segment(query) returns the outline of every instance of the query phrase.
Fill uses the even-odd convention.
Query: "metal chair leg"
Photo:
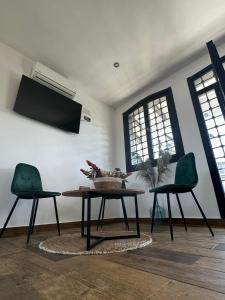
[[[167,195],[167,200],[168,210],[169,220],[170,228],[171,240],[173,240],[173,230],[172,221],[172,217],[170,203],[170,196],[168,192]]]
[[[101,224],[101,229],[103,226],[104,218],[105,208],[105,204],[106,200],[103,196],[103,206],[102,211]]]
[[[102,210],[103,208],[103,204],[104,198],[102,197],[100,208],[98,219],[97,224],[97,232],[99,227],[100,226],[101,218]]]
[[[27,240],[27,245],[29,242],[32,229],[32,227],[34,216],[35,209],[36,203],[36,199],[33,199],[33,202],[31,212],[30,220],[28,229]]]
[[[153,209],[152,213],[151,226],[151,234],[153,231],[154,223],[155,215],[155,211],[157,199],[157,193],[154,193]]]
[[[32,226],[31,234],[33,234],[34,227],[36,219],[37,209],[38,209],[39,199],[36,199],[36,201],[34,215]]]
[[[124,199],[125,198],[121,197],[122,209],[123,209],[124,221],[128,231],[129,231],[129,226],[128,222],[126,209]]]
[[[21,198],[17,197],[11,209],[9,214],[3,227],[0,234],[0,239],[4,233],[5,230],[10,219],[15,208],[17,204],[19,199]]]
[[[197,199],[192,189],[191,192],[191,193],[197,205],[204,220],[206,224],[209,229],[210,232],[213,237],[214,235],[214,234],[210,225],[209,224],[207,219]]]
[[[58,234],[60,237],[60,229],[59,220],[57,207],[56,198],[55,196],[53,197],[54,201],[55,212],[57,224]]]
[[[187,232],[187,229],[186,220],[185,220],[182,208],[178,194],[176,194],[176,196],[178,204],[182,218],[185,229]]]

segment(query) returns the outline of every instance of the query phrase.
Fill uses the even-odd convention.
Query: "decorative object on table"
[[[187,231],[187,228],[183,212],[178,194],[190,192],[191,193],[196,204],[210,232],[213,237],[214,235],[212,229],[208,222],[206,217],[192,189],[197,186],[198,180],[198,176],[195,161],[195,155],[191,152],[180,158],[177,163],[175,176],[175,180],[174,184],[169,184],[154,188],[150,192],[154,193],[154,197],[153,210],[151,228],[151,232],[153,232],[154,221],[155,213],[155,209],[157,201],[157,194],[167,194],[167,199],[168,211],[170,227],[171,240],[173,240],[172,214],[170,204],[170,194],[175,194],[186,231]]]
[[[89,170],[80,169],[81,172],[88,178],[93,180],[96,189],[97,188],[108,189],[112,189],[121,188],[122,186],[122,182],[127,180],[125,179],[133,173],[124,173],[118,168],[116,168],[112,171],[107,171],[100,168],[95,164],[88,160],[87,159],[86,163],[90,166]]]
[[[58,213],[56,199],[56,197],[62,194],[58,192],[44,191],[42,185],[41,177],[38,169],[34,166],[28,164],[22,163],[18,163],[15,169],[14,175],[11,187],[11,192],[17,196],[14,205],[13,205],[9,214],[1,231],[0,236],[1,238],[5,230],[15,208],[17,204],[20,199],[28,199],[33,201],[28,231],[27,238],[27,243],[29,243],[31,233],[33,233],[36,217],[39,201],[39,199],[46,198],[53,198],[56,219],[58,232],[60,236],[60,229]]]
[[[121,178],[111,177],[95,177],[97,178],[93,178],[93,182],[96,189],[120,189],[122,186],[122,182]]]
[[[159,153],[159,157],[157,160],[157,164],[154,168],[152,161],[149,159],[145,161],[143,161],[141,157],[137,157],[138,161],[140,162],[137,167],[138,173],[137,173],[136,177],[141,179],[146,183],[147,183],[149,187],[154,188],[155,188],[166,179],[168,174],[170,171],[169,167],[169,163],[171,158],[171,156],[168,150],[163,150],[160,145]],[[166,212],[164,208],[159,205],[157,200],[156,204],[155,215],[155,222],[161,224],[162,222],[163,224],[166,217]],[[150,217],[152,216],[152,212],[153,208],[151,208],[150,211]]]
[[[44,241],[39,244],[40,249],[50,253],[69,255],[100,255],[113,253],[124,252],[141,248],[145,247],[151,244],[152,240],[149,234],[142,233],[140,238],[129,238],[122,240],[123,239],[105,241],[104,243],[96,245],[92,250],[87,251],[86,248],[85,240],[81,237],[79,232],[71,234],[65,234],[58,238],[51,238]],[[113,235],[116,233],[108,230],[107,235]],[[118,231],[119,234],[124,234],[123,230],[122,232]],[[104,233],[98,233],[99,235]]]

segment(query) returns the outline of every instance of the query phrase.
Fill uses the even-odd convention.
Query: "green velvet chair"
[[[162,186],[155,188],[150,190],[151,193],[154,193],[154,198],[152,215],[151,226],[151,234],[153,231],[155,214],[155,210],[157,199],[157,194],[166,194],[167,196],[168,213],[169,219],[171,238],[173,241],[173,236],[172,217],[170,203],[170,194],[175,194],[186,231],[187,228],[183,212],[178,194],[190,192],[192,195],[196,204],[199,209],[202,216],[213,237],[214,234],[201,207],[192,189],[197,186],[198,180],[198,176],[195,161],[195,157],[193,153],[188,153],[188,154],[179,159],[176,166],[175,183]]]
[[[58,214],[57,206],[56,201],[56,196],[62,195],[58,192],[43,191],[41,178],[38,169],[34,166],[22,163],[19,163],[16,167],[11,187],[11,192],[17,196],[17,197],[13,206],[0,233],[0,237],[2,237],[7,225],[16,206],[20,198],[21,199],[29,199],[33,200],[29,225],[27,239],[27,243],[29,243],[30,236],[32,233],[34,228],[35,222],[39,201],[39,199],[52,197],[54,202],[55,212],[57,224],[58,233],[60,236],[60,230]]]

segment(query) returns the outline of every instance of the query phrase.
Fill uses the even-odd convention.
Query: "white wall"
[[[199,58],[180,70],[146,89],[138,95],[131,97],[129,101],[117,108],[114,115],[115,133],[116,131],[115,140],[116,148],[114,154],[114,164],[125,168],[125,155],[123,129],[122,114],[134,104],[145,97],[153,93],[171,86],[173,93],[175,103],[183,142],[186,154],[191,151],[195,153],[199,178],[199,183],[195,190],[196,195],[206,214],[210,218],[220,218],[217,202],[215,195],[203,146],[195,114],[186,79],[210,64],[210,60],[209,56],[206,52],[201,58]],[[150,195],[147,188],[142,183],[137,181],[135,172],[129,180],[129,186],[143,187],[146,188],[146,194],[140,199],[140,216],[145,217],[149,217],[149,210],[152,206],[153,198],[153,194]],[[190,195],[181,195],[181,200],[184,210],[185,217],[196,218],[201,217]],[[174,217],[181,217],[174,196],[174,201],[172,201],[172,212]],[[175,163],[171,167],[172,171],[168,180],[168,182],[173,182],[174,178]],[[160,196],[160,204],[166,208],[166,204],[164,196]],[[220,55],[225,55],[225,45],[219,47]],[[133,207],[131,207],[130,201],[127,201],[127,205],[130,215],[133,211]]]
[[[17,163],[23,162],[37,166],[41,173],[44,187],[47,190],[57,191],[62,192],[66,190],[76,189],[81,185],[87,185],[92,184],[78,171],[81,167],[86,168],[85,160],[89,159],[95,162],[101,167],[111,169],[112,165],[112,121],[113,109],[105,105],[90,98],[85,92],[84,88],[76,81],[76,86],[78,93],[75,100],[89,108],[92,114],[93,121],[91,124],[82,122],[79,135],[65,132],[27,118],[17,114],[12,110],[15,100],[22,73],[29,76],[32,65],[32,61],[5,45],[0,43],[0,226],[1,228],[7,216],[15,198],[10,191],[10,187],[13,175],[14,169]],[[76,198],[58,197],[58,204],[60,221],[64,222],[80,220],[81,214],[81,200]],[[21,200],[12,217],[9,226],[15,226],[28,225],[28,220],[30,215],[31,201],[27,200]],[[37,218],[37,224],[51,223],[55,222],[54,208],[52,199],[41,199]],[[114,203],[110,203],[105,216],[110,213],[112,217],[117,215],[117,207]],[[93,211],[93,217],[96,218],[98,210],[98,205]]]

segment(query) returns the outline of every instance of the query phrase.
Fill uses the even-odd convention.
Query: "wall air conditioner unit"
[[[47,67],[42,64],[38,62],[34,65],[31,76],[31,78],[36,81],[61,94],[71,99],[73,99],[76,93],[75,89],[74,88],[67,78],[66,78]]]

